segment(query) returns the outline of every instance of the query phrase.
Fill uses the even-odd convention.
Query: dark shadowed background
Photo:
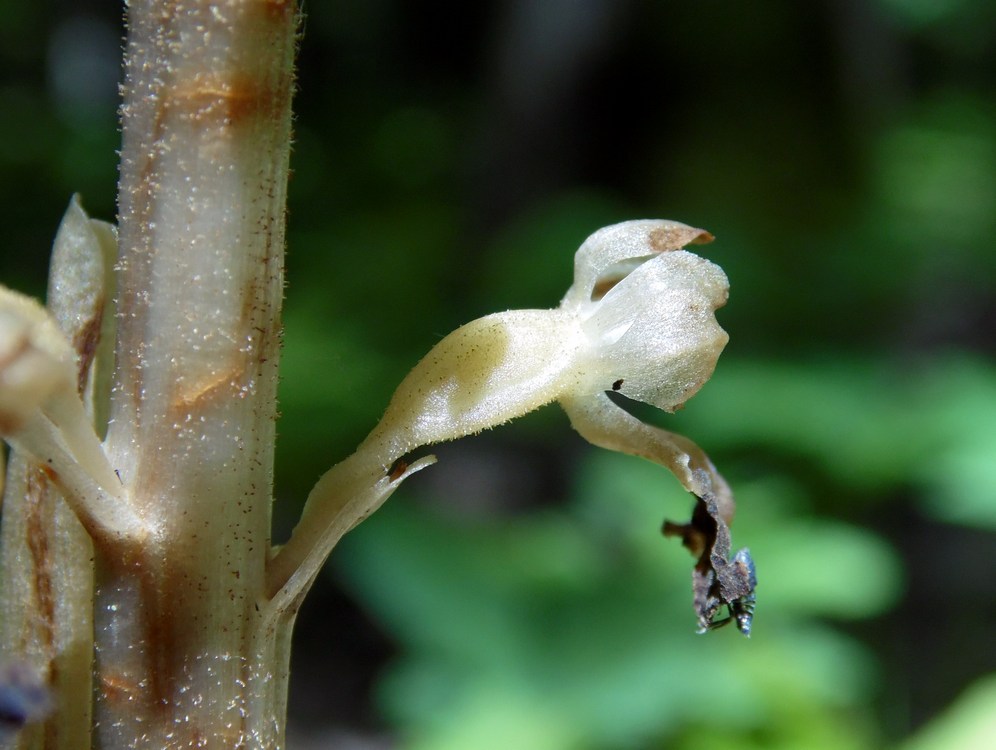
[[[293,159],[275,538],[284,539],[312,482],[373,427],[397,382],[432,345],[457,325],[497,309],[555,306],[570,283],[573,251],[597,227],[627,218],[672,218],[709,229],[718,240],[699,250],[727,270],[733,291],[719,317],[732,339],[712,381],[677,415],[654,418],[702,444],[734,487],[740,502],[733,541],[751,547],[760,579],[754,635],[748,642],[732,629],[695,635],[687,552],[658,535],[661,519],[687,517],[691,498],[659,467],[587,447],[554,406],[498,430],[439,449],[440,464],[417,476],[339,548],[299,617],[291,695],[291,748],[317,747],[551,750],[754,748],[961,750],[996,746],[996,362],[996,5],[988,0],[853,0],[666,3],[608,0],[415,4],[384,0],[315,2],[306,5]],[[121,8],[113,2],[0,2],[0,199],[5,223],[0,278],[9,286],[41,294],[51,239],[71,192],[79,191],[92,216],[114,216]]]

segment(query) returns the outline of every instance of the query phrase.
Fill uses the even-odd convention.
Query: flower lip
[[[580,324],[590,347],[586,379],[589,389],[595,391],[611,389],[669,412],[681,407],[711,376],[719,355],[727,342],[727,335],[718,324],[714,312],[727,301],[728,281],[722,270],[712,262],[680,249],[651,257],[611,287],[601,298],[583,305],[578,311]]]

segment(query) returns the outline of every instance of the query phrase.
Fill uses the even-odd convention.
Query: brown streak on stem
[[[110,579],[130,579],[137,582],[143,603],[141,648],[147,663],[143,672],[147,679],[140,683],[126,673],[117,672],[112,665],[103,665],[99,671],[101,696],[106,703],[118,705],[121,711],[132,710],[147,715],[156,714],[162,716],[169,709],[173,686],[176,681],[168,656],[174,652],[175,638],[174,617],[179,616],[177,603],[182,601],[182,592],[164,590],[159,582],[171,579],[162,575],[156,560],[142,547],[136,545],[105,557]]]
[[[49,652],[48,661],[51,666],[55,621],[55,606],[52,581],[50,550],[46,509],[50,486],[48,478],[43,470],[32,468],[27,470],[27,490],[25,499],[28,512],[26,520],[27,530],[26,537],[32,560],[34,574],[32,578],[37,604],[38,622],[45,648]]]
[[[141,569],[141,584],[145,605],[145,627],[147,654],[152,660],[148,674],[149,682],[146,699],[152,708],[164,713],[169,707],[177,679],[170,658],[176,651],[176,630],[174,620],[177,602],[182,601],[182,591],[168,591],[160,584],[164,581],[175,585],[175,578],[154,573],[146,563]]]
[[[105,699],[126,704],[138,700],[141,689],[137,682],[131,679],[127,675],[103,670],[100,675],[100,688]]]
[[[50,544],[52,497],[50,481],[44,470],[32,467],[27,469],[26,497],[26,539],[32,562],[33,580],[36,606],[35,610],[37,627],[40,634],[40,645],[45,650],[46,680],[49,685],[56,685],[58,681],[58,668],[55,644],[56,614],[52,564],[52,548]],[[58,747],[58,726],[56,721],[46,721],[43,730],[45,747]]]
[[[238,380],[247,370],[245,363],[232,364],[218,373],[191,385],[180,391],[171,399],[170,405],[171,411],[182,413],[195,408],[203,409],[205,404],[217,399],[232,397],[240,392]]]
[[[163,106],[172,114],[205,130],[214,129],[223,133],[229,128],[242,125],[258,116],[270,118],[284,107],[280,91],[269,89],[266,85],[248,75],[240,74],[198,73],[176,85],[166,92]]]

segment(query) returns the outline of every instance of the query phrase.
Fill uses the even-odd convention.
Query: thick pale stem
[[[102,549],[97,599],[97,737],[104,747],[273,747],[281,743],[286,663],[285,634],[292,616],[265,621],[260,610],[268,551],[287,178],[296,8],[291,0],[199,0],[181,4],[136,0],[129,4],[120,193],[118,328],[115,374],[106,447],[130,503],[154,532],[154,541],[143,547]]]

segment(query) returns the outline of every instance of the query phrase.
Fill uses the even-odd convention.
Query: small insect
[[[699,622],[698,632],[703,633],[720,628],[733,621],[743,635],[750,637],[756,601],[755,591],[757,584],[755,564],[747,548],[741,549],[730,559],[731,538],[728,526],[719,514],[715,498],[707,495],[698,499],[689,523],[680,525],[666,520],[661,531],[666,537],[679,536],[682,542],[698,559],[693,569],[693,603]],[[715,619],[725,605],[728,615],[721,619]]]
[[[724,626],[734,621],[737,628],[745,637],[750,637],[751,630],[756,600],[755,589],[757,584],[755,564],[747,548],[741,548],[729,563],[729,567],[733,568],[737,580],[742,582],[741,586],[746,592],[725,603],[728,609],[728,616],[722,619],[710,621],[705,630],[714,630]]]

